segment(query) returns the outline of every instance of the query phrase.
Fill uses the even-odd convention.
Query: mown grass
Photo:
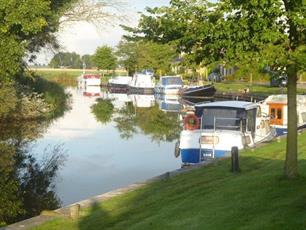
[[[80,230],[109,229],[173,229],[248,230],[262,229],[277,230],[299,230],[306,229],[306,133],[299,136],[299,162],[300,178],[293,180],[286,180],[282,176],[285,152],[285,139],[259,148],[242,152],[240,158],[241,172],[237,174],[230,173],[230,159],[220,160],[209,166],[205,167],[161,181],[150,184],[143,188],[95,205],[88,209],[81,211],[81,218],[77,221],[60,218],[40,226],[35,230],[54,229]]]
[[[260,95],[279,94],[286,94],[287,92],[287,88],[273,87],[266,85],[251,84],[247,82],[241,82],[223,81],[225,82],[220,82],[214,83],[216,89],[220,92],[242,93],[246,91],[247,89],[250,94],[256,95]],[[306,89],[298,88],[297,91],[300,94],[306,93]]]

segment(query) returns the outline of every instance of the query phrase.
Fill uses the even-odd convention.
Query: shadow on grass
[[[94,202],[89,209],[88,214],[84,218],[79,221],[78,225],[78,229],[83,230],[99,230],[104,228],[101,228],[109,217],[107,212],[103,210],[102,206],[100,203],[96,202]]]
[[[92,206],[88,214],[79,223],[80,230],[94,229],[217,229],[306,229],[306,178],[302,176],[298,179],[289,181],[282,177],[283,159],[269,159],[262,155],[258,157],[248,156],[241,157],[241,173],[235,174],[230,173],[230,160],[221,160],[212,165],[191,172],[150,184],[146,187],[105,202],[101,205],[96,204]],[[300,164],[301,174],[305,176],[306,161],[301,159]]]

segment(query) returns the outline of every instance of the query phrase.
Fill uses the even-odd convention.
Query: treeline
[[[106,70],[113,70],[119,67],[125,68],[130,74],[142,69],[153,69],[156,74],[161,75],[171,72],[171,66],[175,64],[175,60],[178,56],[174,46],[167,44],[160,44],[148,41],[149,42],[142,41],[136,42],[123,39],[116,48],[105,46],[98,47],[93,55],[84,55],[82,56],[74,52],[60,52],[54,55],[49,64],[50,67],[55,68],[94,68]]]

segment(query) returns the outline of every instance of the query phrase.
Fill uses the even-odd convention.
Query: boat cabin
[[[200,129],[213,130],[230,130],[234,131],[251,132],[254,136],[256,129],[256,118],[261,116],[260,107],[256,104],[250,102],[238,101],[223,101],[221,102],[216,102],[199,104],[195,106],[195,115],[201,119]]]

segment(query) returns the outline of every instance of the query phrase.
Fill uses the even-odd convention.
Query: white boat
[[[149,74],[137,73],[135,74],[134,74],[132,79],[130,83],[129,82],[129,87],[128,92],[132,94],[136,93],[143,94],[153,94],[155,85],[154,78],[152,74]]]
[[[112,88],[127,88],[131,81],[132,81],[132,77],[130,76],[118,76],[111,78],[108,82],[108,86]]]
[[[180,91],[183,87],[183,82],[181,77],[179,76],[162,76],[157,84],[154,89],[155,93],[161,94],[174,95],[178,95]]]
[[[288,109],[287,104],[287,95],[281,94],[279,95],[272,95],[265,99],[262,104],[262,111],[267,114],[270,118],[270,122],[271,126],[275,127],[277,134],[278,135],[282,135],[287,134],[288,115],[287,110]],[[299,130],[300,129],[306,127],[306,95],[297,95],[297,108],[298,120],[297,125]]]
[[[83,74],[79,76],[77,80],[78,81],[78,85],[79,87],[94,86],[100,86],[101,84],[101,76],[98,74]]]
[[[269,124],[269,117],[262,114],[260,104],[242,101],[222,101],[220,102],[203,103],[195,106],[195,114],[187,115],[184,120],[184,129],[181,133],[180,137],[179,148],[183,164],[189,164],[200,163],[208,158],[225,157],[230,155],[231,148],[235,146],[239,149],[242,149],[246,147],[254,147],[258,143],[271,140],[276,135],[275,131]]]

